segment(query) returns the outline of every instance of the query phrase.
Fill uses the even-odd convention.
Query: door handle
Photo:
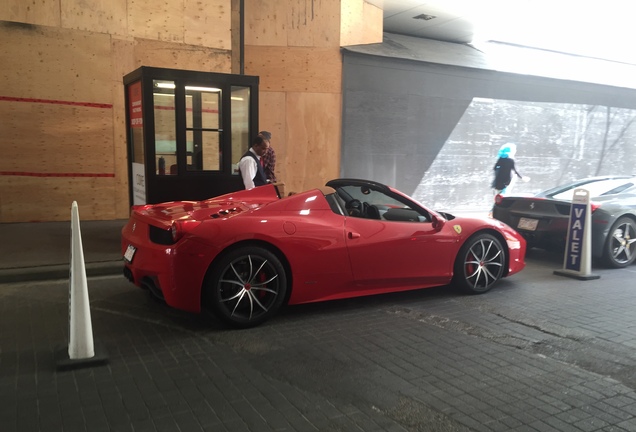
[[[349,232],[348,234],[348,238],[351,239],[355,239],[360,238],[360,234],[355,232]]]

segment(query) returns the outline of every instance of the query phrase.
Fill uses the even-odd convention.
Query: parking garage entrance
[[[131,205],[148,204],[179,200],[200,200],[242,189],[243,185],[237,167],[240,159],[249,147],[250,137],[257,135],[258,121],[258,77],[239,75],[146,67],[142,67],[124,76],[129,170],[129,193]]]

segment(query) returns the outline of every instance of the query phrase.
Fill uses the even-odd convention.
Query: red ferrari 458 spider
[[[275,314],[285,304],[298,304],[439,286],[453,283],[469,293],[482,293],[490,290],[499,279],[523,270],[525,263],[526,242],[514,229],[495,219],[462,218],[430,210],[393,188],[371,181],[352,179],[338,179],[327,182],[327,186],[282,198],[273,184],[197,202],[183,201],[133,207],[130,219],[122,231],[122,248],[126,277],[136,285],[148,289],[174,308],[192,312],[208,311],[234,327],[250,327],[261,323]]]

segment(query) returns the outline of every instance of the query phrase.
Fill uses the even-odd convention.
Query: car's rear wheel
[[[625,267],[633,263],[636,258],[636,222],[632,219],[628,217],[621,217],[615,223],[610,230],[609,235],[606,241],[603,257],[606,264],[611,267],[618,268]]]
[[[469,238],[461,248],[456,258],[454,269],[453,283],[465,292],[476,294],[483,293],[489,291],[502,276],[504,272],[504,268],[506,260],[505,252],[501,243],[497,238],[492,235],[486,233],[482,233]]]
[[[214,313],[218,318],[234,327],[245,328],[255,326],[275,315],[285,300],[287,289],[287,280],[284,268],[277,256],[267,249],[256,246],[246,246],[234,250],[221,257],[214,265],[206,282],[204,294],[204,306]]]

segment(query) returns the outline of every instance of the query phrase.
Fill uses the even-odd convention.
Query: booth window
[[[158,175],[173,175],[177,174],[177,156],[176,133],[175,110],[175,81],[153,80],[153,102],[155,126],[155,152],[157,172]]]
[[[187,171],[220,171],[222,167],[221,126],[221,105],[220,101],[222,94],[221,89],[210,87],[186,86],[186,141]]]
[[[230,98],[232,126],[232,153],[231,157],[232,169],[232,174],[238,175],[238,164],[240,160],[249,147],[250,143],[249,131],[250,121],[250,88],[241,86],[231,86],[231,98]]]

